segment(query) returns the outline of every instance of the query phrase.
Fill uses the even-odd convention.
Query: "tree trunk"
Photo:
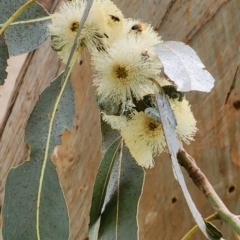
[[[126,17],[137,18],[151,23],[161,36],[163,40],[173,40],[182,41],[191,46],[197,53],[216,81],[212,93],[202,93],[194,92],[186,94],[198,123],[198,132],[193,143],[186,148],[206,175],[225,204],[233,213],[240,214],[240,189],[236,181],[240,176],[240,147],[239,143],[240,131],[240,96],[239,79],[227,105],[220,111],[232,81],[236,68],[240,34],[239,24],[240,20],[240,0],[197,0],[193,1],[187,0],[131,0],[115,0],[116,4],[123,12]],[[66,131],[61,135],[62,145],[58,147],[57,155],[54,159],[65,194],[70,214],[71,239],[86,239],[87,235],[92,190],[99,163],[101,159],[101,139],[99,119],[99,112],[94,101],[94,89],[91,85],[91,68],[88,54],[83,54],[83,65],[75,67],[72,77],[76,102],[76,112],[75,125],[70,133]],[[60,71],[61,64],[47,41],[37,50],[28,55],[16,81],[7,112],[0,127],[0,149],[1,163],[0,201],[2,205],[5,181],[9,168],[16,166],[27,159],[29,149],[24,140],[25,128],[28,118],[42,91]],[[179,239],[195,224],[179,186],[172,173],[171,162],[167,154],[162,154],[156,161],[155,167],[147,171],[143,194],[140,203],[139,217],[140,233],[140,239]],[[213,211],[198,189],[194,186],[187,175],[185,175],[190,192],[197,206],[204,217],[211,215]],[[227,226],[217,222],[226,239],[234,239],[231,231]],[[204,238],[201,233],[196,233],[192,239],[200,240]],[[54,3],[48,1],[49,6]]]

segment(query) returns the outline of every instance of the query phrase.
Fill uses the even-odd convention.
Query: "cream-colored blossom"
[[[197,130],[196,125],[196,121],[191,110],[190,106],[188,101],[184,98],[181,102],[177,101],[178,100],[169,99],[170,104],[173,111],[175,115],[177,122],[176,133],[179,139],[187,144],[194,140],[193,137],[195,134]]]
[[[112,128],[116,129],[120,131],[122,136],[132,155],[140,166],[147,168],[150,168],[154,166],[154,162],[153,157],[158,155],[162,152],[167,151],[167,146],[163,130],[161,123],[151,118],[143,112],[138,112],[134,111],[128,118],[124,116],[110,116],[104,115],[103,120],[110,124]],[[181,145],[182,141],[188,144],[190,140],[193,140],[193,137],[197,130],[196,125],[196,121],[194,118],[187,100],[185,98],[180,102],[176,100],[169,99],[172,108],[176,117],[177,125],[176,130],[176,134]]]
[[[53,49],[57,51],[62,60],[66,63],[68,58],[76,35],[79,25],[80,20],[84,12],[86,5],[87,1],[83,0],[74,0],[70,2],[63,2],[59,8],[54,14],[54,16],[52,20],[52,24],[49,25],[49,29],[51,36]],[[100,50],[105,49],[107,44],[106,27],[106,18],[102,8],[102,4],[98,2],[94,2],[91,8],[88,16],[85,23],[78,40],[78,47],[82,46],[86,46],[89,51]]]
[[[121,116],[108,115],[102,112],[102,118],[106,123],[110,124],[112,128],[117,130],[120,131],[121,131],[122,128],[127,125],[127,120],[126,116],[121,115]]]
[[[150,78],[159,79],[160,71],[162,65],[156,54],[144,46],[144,44],[138,39],[134,37],[127,38],[122,38],[113,44],[111,46],[106,52],[93,53],[92,63],[94,70],[94,78],[93,80],[94,84],[97,88],[97,93],[104,98],[109,98],[113,101],[118,103],[122,102],[123,104],[127,99],[131,99],[133,95],[137,100],[141,99],[144,95],[154,93],[155,89],[155,85],[148,79]]]
[[[105,13],[107,21],[107,29],[106,33],[108,37],[109,44],[111,44],[117,40],[123,35],[124,27],[124,17],[120,9],[118,9],[116,5],[111,1],[109,0],[104,0],[106,1],[101,1],[104,13]]]
[[[131,115],[129,120],[127,122],[127,118],[122,116],[119,117],[115,116],[104,116],[103,120],[107,122],[115,129],[119,130],[124,140],[132,155],[140,166],[147,168],[153,168],[154,164],[153,156],[157,155],[165,150],[166,150],[166,143],[162,127],[160,123],[154,120],[149,117],[143,112],[135,112],[131,114]]]
[[[127,124],[121,129],[121,133],[133,157],[134,157],[138,164],[146,168],[150,168],[154,166],[154,162],[153,157],[164,151],[166,148],[166,143],[162,127],[160,123],[148,117],[145,113],[141,112],[135,112],[131,117]]]
[[[153,28],[150,24],[142,22],[142,21],[129,18],[130,19],[125,19],[125,24],[124,26],[126,35],[134,36],[138,38],[143,42],[144,42],[146,46],[151,47],[161,42],[161,38],[156,31],[155,32]]]

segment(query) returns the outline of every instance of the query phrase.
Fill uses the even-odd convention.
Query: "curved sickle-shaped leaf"
[[[60,87],[63,74],[61,74],[42,94],[29,119],[26,130],[26,138],[31,147],[30,161],[25,162],[19,166],[10,170],[7,179],[5,190],[5,195],[3,209],[3,226],[2,231],[4,239],[18,240],[20,239],[29,240],[36,239],[41,240],[50,239],[67,240],[69,236],[69,223],[67,207],[65,201],[54,164],[48,158],[45,169],[43,166],[43,161],[50,118],[49,117],[53,109],[54,103]],[[56,145],[60,143],[59,136],[66,127],[69,128],[72,126],[73,119],[75,112],[74,99],[74,95],[71,87],[71,83],[69,82],[60,101],[57,113],[53,126],[52,136],[49,151],[50,154]],[[40,195],[40,205],[37,209],[37,199],[39,193]],[[40,237],[37,237],[37,228],[39,231]],[[37,222],[37,216],[39,216],[39,222]],[[39,187],[42,183],[42,189]]]
[[[5,31],[5,35],[10,55],[17,55],[31,51],[39,47],[42,43],[46,41],[49,36],[47,26],[50,22],[50,20],[45,21],[24,24],[9,26],[9,28]],[[0,23],[2,24],[20,7],[27,1],[25,0],[0,0]],[[21,21],[39,18],[49,16],[48,12],[40,5],[36,1],[20,15],[15,21]]]
[[[170,155],[171,157],[173,170],[175,178],[177,179],[179,183],[190,210],[196,222],[203,233],[208,239],[212,240],[216,239],[208,233],[205,223],[201,215],[195,205],[189,193],[180,167],[178,163],[177,157],[177,153],[179,149],[179,143],[175,134],[176,122],[175,116],[172,110],[169,102],[166,96],[160,93],[156,94],[156,99],[158,107],[159,113],[163,128]]]
[[[89,236],[90,240],[94,240],[97,239],[99,229],[100,217],[103,205],[105,200],[107,187],[109,182],[110,176],[114,162],[119,156],[120,141],[121,141],[120,135],[118,131],[111,128],[112,127],[101,119],[102,144],[102,152],[104,155],[99,167],[97,177],[96,175],[95,183],[93,191],[91,208],[90,213]]]
[[[120,137],[114,142],[113,142],[107,150],[102,160],[97,174],[93,191],[92,201],[90,213],[90,222],[89,227],[91,228],[93,225],[98,219],[100,217],[102,208],[104,203],[106,192],[108,184],[114,162],[119,156],[119,150],[121,143],[122,139]]]
[[[134,239],[138,239],[138,226],[137,217],[139,200],[141,195],[144,179],[145,174],[142,168],[136,164],[136,161],[132,157],[127,147],[124,146],[121,150],[122,150],[122,155],[120,154],[118,161],[115,161],[110,179],[103,210],[101,217],[99,233],[99,239]]]
[[[172,41],[168,41],[160,43],[156,46],[154,51],[158,54],[158,56],[162,63],[164,68],[164,72],[177,86],[178,91],[186,92],[194,90],[206,92],[210,92],[214,85],[214,79],[208,71],[204,69],[205,67],[196,53],[190,46],[186,45],[182,42]]]
[[[7,74],[6,69],[8,65],[7,62],[7,60],[9,57],[8,49],[3,35],[1,35],[0,38],[0,85],[4,84],[4,80],[7,78]]]

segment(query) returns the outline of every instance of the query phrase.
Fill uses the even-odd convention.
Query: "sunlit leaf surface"
[[[188,92],[194,90],[206,92],[210,92],[214,85],[214,79],[208,71],[206,70],[204,65],[199,58],[196,53],[190,46],[186,45],[182,42],[172,41],[168,41],[157,44],[154,50],[157,54],[163,65],[164,72],[177,86],[177,90],[183,92]]]

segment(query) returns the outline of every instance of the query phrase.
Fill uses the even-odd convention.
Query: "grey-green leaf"
[[[40,168],[38,161],[30,161],[10,170],[6,181],[4,202],[2,216],[3,214],[3,223],[2,232],[4,240],[28,240],[37,239],[36,228],[36,202],[38,191]],[[68,240],[69,231],[68,229],[69,223],[66,205],[59,182],[55,167],[52,162],[48,162],[43,183],[40,211],[40,239],[51,239]]]
[[[90,213],[90,222],[89,227],[91,228],[96,221],[97,221],[101,214],[101,212],[105,198],[107,188],[109,181],[109,180],[114,162],[119,156],[119,150],[122,139],[119,137],[116,141],[111,144],[107,150],[103,158],[99,167],[97,176],[96,177],[93,191],[91,208]]]
[[[97,175],[95,181],[93,193],[92,197],[92,201],[90,213],[89,236],[90,240],[94,240],[97,238],[98,234],[101,213],[103,204],[105,200],[107,185],[108,187],[109,180],[113,165],[114,161],[118,158],[121,138],[119,132],[116,130],[112,129],[110,125],[105,122],[101,118],[102,145],[102,152],[104,156],[100,164]]]
[[[50,20],[46,20],[48,21],[43,21],[31,23],[9,26],[5,32],[6,40],[8,45],[10,57],[12,55],[17,55],[31,51],[39,47],[42,43],[46,41],[49,35],[47,26],[50,22]],[[17,0],[19,1],[11,0],[0,0],[0,24],[2,24],[20,7],[27,1],[25,0]],[[48,12],[40,5],[36,1],[26,9],[15,21],[15,22],[19,21],[23,21],[33,19],[49,16]]]
[[[212,240],[216,239],[207,232],[206,226],[202,217],[195,205],[189,193],[180,167],[178,163],[177,157],[177,153],[179,149],[179,144],[175,133],[175,129],[177,124],[175,116],[173,111],[167,98],[164,94],[160,93],[156,94],[156,99],[158,107],[160,117],[162,124],[165,137],[168,147],[172,162],[172,165],[175,178],[177,179],[179,183],[190,210],[196,222],[203,233],[208,239]]]
[[[114,129],[112,129],[110,125],[105,122],[101,119],[101,125],[102,141],[102,151],[104,155],[110,145],[117,139],[118,139],[120,135],[118,131]]]
[[[59,91],[63,74],[61,74],[42,94],[29,119],[26,130],[27,140],[31,147],[30,161],[25,162],[19,166],[10,170],[8,175],[5,189],[5,193],[3,209],[3,225],[2,229],[3,239],[16,240],[28,240],[37,239],[37,228],[39,231],[40,239],[50,239],[67,240],[69,236],[69,223],[67,207],[63,193],[60,185],[55,166],[49,158],[46,163],[46,168],[43,170],[43,161],[50,118],[49,117],[52,112],[54,103],[57,95]],[[66,127],[68,128],[72,125],[75,112],[74,100],[74,96],[70,81],[66,87],[59,105],[56,117],[54,122],[49,153],[53,152],[54,146],[60,143],[59,136]],[[39,225],[37,221],[37,201],[38,193],[40,194],[39,217]],[[41,180],[41,172],[44,174]],[[42,182],[42,190],[39,189]]]
[[[7,62],[8,57],[9,59],[9,55],[7,45],[4,38],[4,35],[0,35],[0,85],[3,85],[4,84],[4,80],[7,78],[7,74],[6,69],[8,65]]]
[[[137,217],[139,201],[142,191],[144,179],[145,174],[142,168],[136,164],[136,162],[131,155],[127,147],[124,146],[122,150],[122,157],[121,154],[118,160],[119,161],[115,161],[114,165],[110,179],[103,211],[101,217],[99,233],[99,239],[109,240],[112,239],[129,239],[133,240],[138,239],[138,226]]]

